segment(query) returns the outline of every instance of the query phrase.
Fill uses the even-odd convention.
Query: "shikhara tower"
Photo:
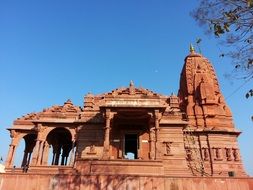
[[[87,184],[82,181],[80,176],[85,176],[92,180],[92,176],[98,176],[108,183],[109,177],[119,184],[121,179],[116,176],[131,176],[135,179],[140,179],[146,176],[147,183],[150,183],[147,176],[152,176],[162,181],[165,188],[168,178],[182,178],[197,177],[208,178],[213,184],[212,179],[231,177],[247,177],[244,171],[237,140],[240,133],[234,126],[231,112],[223,98],[214,69],[210,62],[201,55],[196,53],[192,48],[190,53],[186,58],[181,74],[178,96],[174,95],[161,95],[145,88],[137,88],[131,80],[129,87],[120,88],[100,95],[87,94],[84,98],[84,103],[82,107],[76,106],[69,100],[59,106],[53,106],[37,113],[32,113],[17,119],[9,130],[12,138],[6,164],[7,173],[13,172],[13,162],[16,148],[23,137],[25,141],[25,148],[21,167],[30,165],[27,173],[36,175],[40,174],[57,175],[66,174],[70,185],[76,185],[77,189],[82,189],[82,183]],[[57,187],[62,188],[60,181]]]

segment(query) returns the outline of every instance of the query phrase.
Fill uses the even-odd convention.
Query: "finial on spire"
[[[195,51],[195,50],[192,44],[190,44],[190,53],[194,53]]]
[[[131,79],[129,89],[129,93],[130,95],[134,95],[135,93],[135,89],[133,81]]]
[[[134,86],[134,84],[132,80],[130,82],[130,86]]]
[[[72,103],[71,99],[69,99],[63,104],[72,104]]]

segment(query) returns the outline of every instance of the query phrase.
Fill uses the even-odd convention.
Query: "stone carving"
[[[69,116],[73,117],[73,114],[78,114],[83,110],[78,106],[74,106],[71,100],[67,100],[62,106],[57,105],[51,106],[53,107],[43,109],[43,111],[42,112],[34,113],[30,113],[17,119],[14,123],[20,123],[24,121],[22,120],[39,120],[45,118],[66,118]],[[74,117],[78,117],[80,115],[74,115]]]
[[[75,107],[70,99],[68,99],[64,104],[62,108],[62,111],[65,112],[70,112],[77,113],[77,112],[81,111],[80,107],[76,106]]]
[[[239,153],[238,149],[233,149],[232,148],[233,152],[234,161],[239,161],[240,159]]]
[[[232,149],[230,148],[225,148],[226,152],[226,155],[227,161],[231,161],[232,159]]]
[[[210,103],[214,103],[215,97],[213,86],[212,82],[207,80],[205,82],[204,78],[202,78],[200,84],[200,89],[201,103],[204,104]]]
[[[10,130],[10,137],[12,138],[16,138],[18,134],[15,130]]]
[[[164,155],[167,156],[168,156],[172,155],[171,150],[171,148],[172,142],[165,142],[167,141],[163,142],[165,146],[165,151]]]
[[[96,148],[95,145],[91,144],[93,145],[90,145],[89,150],[90,151],[86,153],[92,155],[97,154]]]
[[[75,107],[70,99],[68,99],[64,104],[63,106],[59,106],[57,105],[53,106],[50,108],[45,109],[44,108],[43,113],[64,113],[68,112],[77,113],[81,111],[80,107],[76,106]]]
[[[124,87],[116,89],[108,93],[99,96],[104,97],[119,97],[127,95],[131,95],[139,97],[139,96],[156,97],[162,96],[158,94],[153,92],[153,91],[140,87],[141,88],[136,88],[133,83],[134,82],[130,82],[130,84],[128,88]]]
[[[203,159],[206,161],[210,160],[209,159],[209,152],[208,148],[202,148],[203,152]]]
[[[83,126],[84,125],[80,125],[75,128],[75,133],[77,134],[82,130]]]
[[[41,124],[37,124],[35,128],[35,132],[36,130],[39,134],[39,131],[41,133],[47,128]]]
[[[191,149],[188,147],[185,148],[186,154],[186,160],[188,161],[192,161],[193,160],[192,153]]]
[[[134,95],[135,93],[135,89],[133,81],[131,79],[129,87],[129,93],[130,95]]]
[[[94,95],[90,93],[88,93],[84,98],[84,109],[87,110],[92,109],[93,108],[95,103],[94,102]]]
[[[39,114],[37,113],[31,112],[33,113],[30,113],[20,118],[17,119],[21,120],[19,119],[26,120],[34,120],[39,119]]]
[[[214,159],[217,160],[222,160],[221,149],[222,148],[217,147],[219,148],[213,148],[214,152]]]
[[[169,101],[170,107],[174,108],[178,108],[179,106],[179,100],[177,96],[173,94],[169,97]]]
[[[44,131],[45,131],[47,127],[42,125],[43,124],[38,124],[35,126],[35,130],[37,133],[37,139],[40,140],[44,139]]]
[[[192,52],[185,60],[185,64],[183,68],[180,80],[180,88],[178,93],[180,101],[180,108],[185,111],[188,116],[190,125],[195,125],[199,127],[206,127],[217,126],[217,128],[233,128],[231,115],[229,109],[225,104],[224,99],[220,98],[222,95],[218,83],[216,75],[212,66],[206,58],[199,54]],[[224,126],[224,119],[226,118],[228,125]]]

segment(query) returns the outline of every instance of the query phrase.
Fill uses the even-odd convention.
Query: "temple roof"
[[[160,108],[168,106],[167,102],[165,101],[167,100],[169,96],[167,96],[161,95],[150,90],[145,88],[139,87],[140,88],[135,87],[133,81],[131,81],[128,87],[123,87],[115,89],[110,92],[98,95],[94,95],[90,93],[87,94],[84,98],[84,109],[87,110],[98,110],[102,107],[138,107],[151,108],[155,107]]]
[[[32,121],[37,120],[43,118],[48,118],[46,117],[53,118],[68,118],[69,116],[73,117],[73,115],[77,115],[80,111],[81,113],[81,108],[77,106],[74,105],[70,99],[69,99],[62,105],[55,105],[49,108],[45,108],[42,112],[33,112],[25,115],[17,119],[14,123],[16,123],[19,121],[27,120],[28,122],[29,120]]]
[[[147,98],[148,97],[154,97],[159,98],[157,97],[163,96],[148,89],[140,87],[138,88],[135,87],[133,81],[130,81],[129,87],[123,87],[115,89],[108,93],[102,94],[106,97],[108,97],[113,96],[111,97],[120,96],[129,96],[143,97]]]

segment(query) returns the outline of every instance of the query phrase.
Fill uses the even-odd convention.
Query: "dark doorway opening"
[[[138,154],[138,135],[136,134],[126,134],[125,137],[125,158],[130,159],[137,159],[138,157],[137,152]]]

